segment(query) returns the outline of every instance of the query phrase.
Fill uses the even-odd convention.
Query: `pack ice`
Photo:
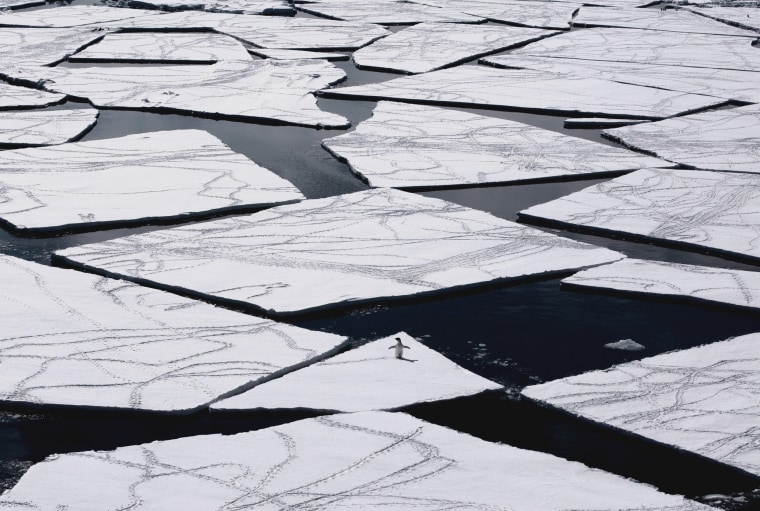
[[[83,108],[79,109],[39,110],[0,111],[0,146],[9,147],[17,147],[62,144],[76,139],[89,130],[94,126],[98,117],[98,111],[91,108]]]

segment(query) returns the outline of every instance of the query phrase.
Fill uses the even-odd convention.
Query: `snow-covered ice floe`
[[[95,42],[103,37],[109,32],[105,29],[85,27],[75,28],[28,28],[0,27],[0,71],[13,66],[46,66],[58,63],[86,46]]]
[[[159,14],[156,10],[124,9],[94,5],[68,5],[46,9],[0,14],[0,27],[62,28],[81,27],[88,25],[95,25],[132,19],[148,16],[155,16]]]
[[[104,509],[151,508],[194,510],[253,509],[367,510],[452,509],[511,511],[584,509],[590,511],[706,511],[714,508],[658,491],[650,486],[548,454],[489,442],[400,413],[365,412],[312,418],[270,428],[233,435],[205,435],[119,448],[113,451],[87,451],[52,456],[30,468],[15,487],[0,497],[0,510]]]
[[[433,7],[404,1],[392,2],[379,2],[371,0],[357,0],[352,2],[329,2],[303,3],[298,5],[298,9],[307,13],[331,19],[346,21],[357,21],[369,23],[388,25],[404,25],[428,22],[478,23],[483,21],[483,18],[463,13],[453,9]]]
[[[7,256],[0,256],[0,317],[3,327],[0,337],[0,402],[124,409],[170,413],[185,413],[204,408],[212,401],[303,365],[335,351],[346,341],[342,337],[281,324],[220,308],[135,284],[42,265]]]
[[[377,340],[254,388],[249,391],[214,404],[212,411],[241,411],[255,409],[293,408],[350,412],[374,410],[389,410],[420,403],[437,401],[472,395],[502,387],[463,368],[402,332],[392,336]],[[403,347],[400,359],[395,356],[396,339],[400,339]]]
[[[191,65],[137,66],[65,68],[59,67],[7,67],[1,70],[2,74],[25,83],[41,85],[51,91],[89,99],[94,106],[104,108],[119,108],[170,113],[185,113],[193,115],[253,122],[257,121],[313,127],[346,128],[350,123],[345,117],[318,109],[313,92],[343,79],[346,74],[331,63],[315,59],[296,61],[250,60],[244,61],[224,61],[205,66]]]
[[[645,346],[638,343],[631,339],[624,339],[614,342],[605,344],[604,347],[609,349],[613,349],[627,351],[640,351],[645,349]]]
[[[646,167],[668,167],[670,163],[624,149],[609,146],[512,121],[442,108],[381,101],[375,109],[372,118],[359,124],[355,131],[324,140],[323,145],[336,156],[347,161],[353,171],[366,179],[371,186],[403,188],[440,187],[540,180],[625,172]]]
[[[378,83],[321,90],[319,94],[329,98],[389,99],[420,103],[565,113],[588,116],[658,119],[723,104],[721,99],[632,85],[598,79],[559,75],[555,73],[525,69],[501,69],[484,66],[461,66],[417,75],[398,78]]]
[[[620,233],[674,245],[697,247],[721,254],[757,261],[760,256],[760,247],[757,243],[757,226],[760,222],[760,176],[752,174],[729,173],[672,169],[642,169],[555,200],[526,209],[519,213],[520,218],[532,221],[564,224],[594,231]]]
[[[414,3],[429,5],[456,10],[493,21],[504,22],[517,25],[542,28],[567,30],[574,13],[580,7],[582,3],[525,0],[513,1],[491,0],[414,0]]]
[[[619,365],[603,371],[595,371],[525,388],[522,395],[578,416],[692,452],[756,475],[760,475],[760,373],[760,334],[751,334],[686,350],[677,351]]]
[[[760,32],[760,11],[755,7],[742,7],[710,5],[701,7],[689,7],[688,10],[694,13],[704,16],[736,26]]]
[[[760,105],[751,105],[743,107],[706,112],[634,126],[605,130],[604,136],[632,148],[651,153],[668,160],[697,168],[732,172],[760,173]]]
[[[0,147],[14,147],[48,145],[60,144],[74,140],[80,137],[94,126],[98,117],[98,111],[91,108],[75,109],[0,111]],[[4,161],[0,161],[1,169]]]
[[[715,302],[735,306],[760,309],[760,272],[736,270],[656,261],[626,259],[612,264],[583,271],[563,280],[561,284],[576,287],[635,293],[652,296],[665,296],[676,297],[703,302]]]
[[[251,210],[299,200],[305,197],[291,183],[258,165],[243,155],[234,152],[214,136],[202,130],[176,130],[132,135],[118,138],[73,143],[54,146],[3,151],[0,161],[0,183],[3,199],[0,203],[0,220],[19,233],[49,233],[69,228],[88,229],[118,225],[144,223],[159,219],[187,219],[193,216],[242,209]]]
[[[124,0],[130,7],[147,7],[155,9],[168,10],[195,10],[226,13],[233,13],[245,15],[274,15],[287,16],[295,14],[295,11],[287,0],[212,0],[208,1],[202,0]]]
[[[623,254],[563,238],[449,202],[391,189],[374,189],[327,198],[309,200],[252,214],[146,233],[62,250],[54,257],[68,264],[201,296],[210,300],[252,306],[272,314],[291,314],[339,306],[446,291],[454,288],[556,273],[618,260]]]
[[[352,58],[358,67],[370,69],[383,69],[411,73],[427,72],[449,66],[487,54],[523,44],[545,37],[556,32],[536,28],[518,27],[503,25],[471,25],[440,23],[422,23],[405,29],[375,42],[355,52]]]
[[[263,58],[267,58],[279,60],[321,59],[332,61],[348,60],[351,56],[345,53],[327,52],[308,51],[302,50],[274,49],[258,48],[249,48],[248,51],[253,54]]]
[[[0,110],[21,109],[49,106],[64,102],[65,94],[52,93],[8,84],[4,82],[0,82]]]

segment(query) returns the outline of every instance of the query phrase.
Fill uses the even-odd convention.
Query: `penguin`
[[[388,348],[390,349],[395,348],[395,358],[399,359],[403,358],[403,352],[404,348],[411,349],[410,347],[403,345],[401,340],[398,336],[394,339],[396,340],[396,344]]]

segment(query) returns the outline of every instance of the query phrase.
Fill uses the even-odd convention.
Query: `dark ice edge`
[[[246,13],[241,9],[220,10],[216,9],[207,10],[206,7],[207,2],[201,0],[195,3],[189,2],[185,5],[181,6],[168,5],[168,4],[145,2],[138,0],[127,0],[126,5],[130,8],[137,8],[147,10],[170,12],[195,11],[230,14],[276,16],[295,16],[297,10],[292,7],[270,7],[256,13],[250,12]],[[47,0],[52,2],[53,0]]]
[[[310,51],[316,54],[317,52],[330,53],[329,51],[319,50],[298,50],[271,48],[264,48],[257,46],[254,48],[246,48],[249,53],[266,60],[266,59],[270,58],[265,55],[265,51]],[[350,59],[350,55],[346,54],[341,54],[337,55],[333,55],[328,57],[321,57],[317,56],[311,57],[303,57],[299,59],[292,59],[294,60],[311,59],[329,61],[327,62],[342,61],[346,61]],[[354,51],[352,50],[337,50],[340,51]],[[281,60],[279,59],[270,59],[273,60]]]
[[[0,142],[0,149],[15,149],[37,147],[47,147],[75,142],[81,139],[95,128],[101,111],[96,110],[95,119],[85,129],[76,135],[67,139],[66,141],[53,144],[45,143],[24,143]],[[62,103],[66,101],[66,97],[64,97]],[[0,218],[0,225],[2,225],[2,218]]]
[[[300,2],[294,2],[295,10],[320,18],[336,21],[357,22],[356,20],[351,20],[334,15],[327,14],[303,6],[316,4],[318,7],[321,2],[310,2],[306,3]],[[378,22],[366,22],[364,23],[386,26],[409,26],[418,24],[424,22],[419,20],[412,21]],[[469,21],[464,20],[458,21],[452,21],[448,22],[439,20],[430,22],[442,23],[465,24],[482,24],[488,21],[486,17],[469,15],[476,19]],[[403,3],[412,3],[412,5],[424,5],[422,4],[414,4],[411,2],[400,2]],[[350,9],[350,5],[347,4],[347,9]]]

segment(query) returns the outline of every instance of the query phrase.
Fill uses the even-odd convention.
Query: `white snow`
[[[287,314],[370,301],[439,292],[454,288],[592,266],[623,258],[621,254],[539,231],[452,203],[391,189],[375,189],[327,198],[309,200],[252,214],[146,233],[62,250],[56,254],[71,263],[160,285],[191,290],[213,300],[254,306],[270,313]]]
[[[628,351],[640,351],[645,349],[646,347],[636,342],[631,339],[624,339],[616,342],[610,343],[604,345],[605,348],[621,350]]]
[[[246,392],[214,404],[211,410],[224,411],[257,409],[300,408],[348,412],[391,409],[426,402],[438,401],[471,395],[486,391],[500,389],[499,385],[468,371],[402,332],[372,342],[259,386]],[[402,359],[397,359],[394,354],[397,337],[405,347]]]
[[[672,166],[668,162],[636,153],[512,121],[442,108],[381,101],[374,110],[373,117],[359,124],[355,131],[324,140],[323,145],[338,157],[347,160],[353,171],[367,179],[371,186],[405,188],[466,185],[509,182],[627,171],[650,166]]]
[[[22,28],[0,27],[0,69],[5,73],[7,69],[16,66],[45,66],[54,64],[64,60],[70,55],[103,37],[109,31],[99,28],[82,27],[76,28]]]
[[[357,0],[349,3],[343,2],[334,2],[302,3],[298,5],[298,9],[307,13],[335,20],[352,21],[388,25],[411,24],[427,22],[480,23],[482,18],[465,14],[454,9],[433,7],[429,6],[400,1],[396,2],[378,2],[371,0]]]
[[[345,339],[335,335],[311,331],[249,316],[134,284],[41,265],[8,256],[0,256],[0,317],[3,327],[0,337],[0,402],[115,408],[179,413],[196,410],[236,389],[244,389],[261,380],[292,369],[336,349]]]
[[[37,90],[24,87],[11,85],[4,82],[0,82],[0,108],[4,109],[17,108],[41,107],[53,105],[64,101],[66,95]]]
[[[760,224],[760,176],[751,174],[726,173],[705,171],[653,169],[643,169],[591,187],[547,203],[534,206],[518,213],[523,218],[543,219],[606,232],[623,233],[666,242],[712,249],[721,253],[733,254],[754,259],[760,257],[760,248],[757,243],[756,225]]]
[[[581,3],[550,1],[541,1],[521,0],[517,1],[489,0],[416,0],[412,3],[430,5],[455,10],[490,20],[525,26],[555,29],[568,29],[574,12],[580,7]]]
[[[686,350],[678,351],[619,365],[603,371],[595,371],[525,388],[522,395],[576,415],[693,452],[760,476],[760,373],[757,369],[760,351],[760,334],[750,334],[728,340]]]
[[[411,73],[418,73],[430,71],[462,62],[486,54],[536,40],[556,32],[534,28],[518,27],[503,25],[470,25],[443,23],[422,23],[393,34],[356,51],[352,58],[359,68],[378,68]]]
[[[249,48],[249,52],[260,57],[281,60],[320,59],[331,61],[349,60],[350,56],[344,53],[310,51],[298,50],[288,50]]]
[[[700,301],[716,302],[745,307],[760,308],[760,272],[727,269],[665,262],[630,259],[626,259],[609,265],[580,272],[563,280],[562,283],[588,288],[613,290],[654,295],[662,295],[689,298]]]
[[[230,149],[214,136],[199,130],[177,130],[131,135],[119,138],[73,143],[55,146],[4,151],[0,164],[0,185],[3,191],[3,200],[0,204],[0,219],[22,232],[49,231],[73,226],[91,228],[114,222],[146,222],[158,218],[187,218],[192,215],[236,208],[252,209],[300,200],[304,197],[292,184]]]
[[[697,168],[724,171],[760,173],[760,105],[750,105],[744,107],[705,112],[641,125],[605,130],[604,135],[627,146],[652,153],[668,160]]]
[[[272,15],[293,15],[295,11],[287,0],[212,0],[208,1],[202,0],[125,0],[130,6],[139,7],[149,6],[155,9],[168,10],[196,10],[247,15],[257,15],[261,14]]]
[[[662,118],[724,103],[716,98],[680,93],[596,79],[560,75],[555,73],[521,69],[499,69],[482,66],[461,66],[412,76],[397,78],[385,82],[323,90],[319,93],[325,97],[387,99],[461,106],[477,105],[481,107],[536,110],[610,117]],[[547,39],[551,40],[564,36],[556,36]]]
[[[0,145],[7,147],[13,147],[60,144],[76,139],[94,126],[98,117],[98,111],[91,108],[83,108],[81,109],[38,110],[0,111]]]
[[[0,27],[65,28],[74,27],[81,27],[87,25],[97,25],[105,23],[126,20],[148,16],[158,16],[160,12],[153,10],[131,9],[117,8],[94,5],[68,5],[46,9],[26,11],[18,11],[0,15]]]
[[[113,451],[89,451],[52,456],[33,466],[12,490],[0,497],[0,509],[148,509],[217,510],[236,508],[253,509],[368,510],[450,509],[504,511],[555,511],[571,509],[594,511],[697,511],[714,509],[680,497],[661,493],[653,487],[543,453],[492,443],[400,413],[365,412],[315,418],[237,435],[206,435],[118,448]]]

